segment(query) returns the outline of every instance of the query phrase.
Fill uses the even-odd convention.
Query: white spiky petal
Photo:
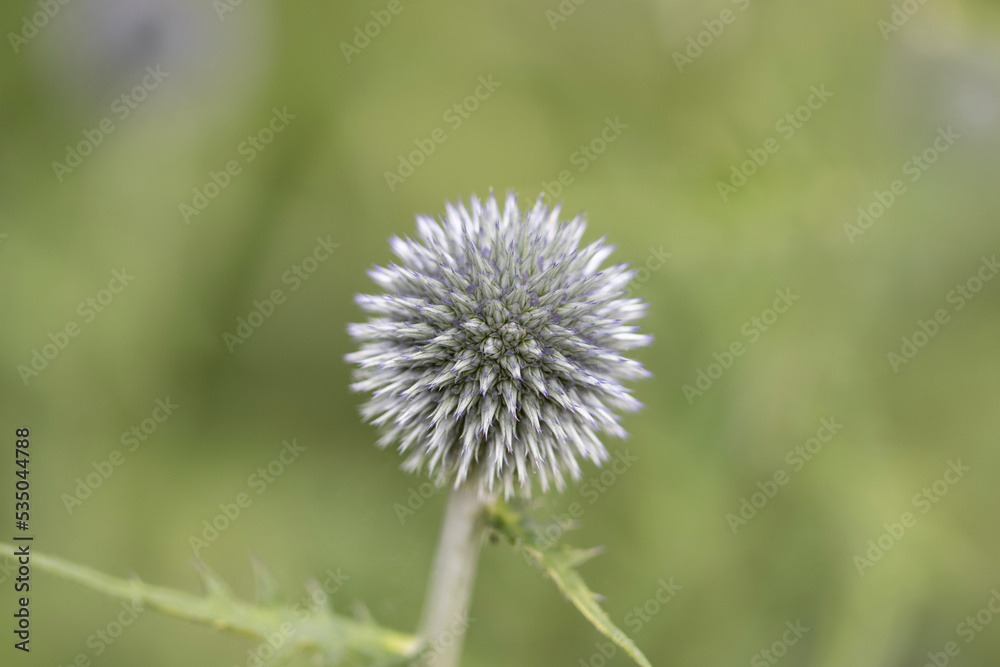
[[[599,464],[608,457],[598,432],[624,437],[617,412],[642,407],[621,383],[649,375],[639,363],[621,355],[625,351],[651,342],[630,323],[645,314],[642,300],[623,297],[634,274],[625,264],[599,269],[613,248],[600,240],[580,249],[584,220],[559,221],[559,207],[547,209],[540,198],[530,211],[520,213],[515,196],[509,194],[502,212],[492,194],[484,203],[473,196],[470,207],[449,205],[442,221],[417,216],[418,239],[392,237],[390,244],[400,263],[374,268],[368,273],[385,294],[357,296],[357,303],[372,316],[367,323],[349,325],[349,333],[360,342],[360,350],[346,357],[355,364],[353,390],[373,393],[361,413],[381,430],[380,447],[395,443],[408,456],[403,466],[410,471],[427,470],[438,482],[451,478],[456,486],[471,477],[484,497],[502,486],[505,495],[530,494],[532,477],[537,476],[544,492],[553,483],[562,491],[567,473],[573,480],[580,478],[579,458]]]

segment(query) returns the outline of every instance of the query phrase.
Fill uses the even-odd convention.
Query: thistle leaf
[[[129,580],[114,577],[80,565],[32,551],[30,555],[31,563],[37,568],[114,598],[140,602],[145,606],[171,616],[265,641],[276,633],[289,637],[288,647],[324,658],[322,665],[333,667],[346,660],[353,665],[356,659],[371,665],[399,665],[415,658],[421,648],[419,640],[414,636],[334,614],[325,608],[306,609],[300,605],[254,605],[238,599],[220,578],[201,563],[198,570],[206,589],[206,595],[198,595],[153,585],[134,579]],[[0,557],[14,558],[15,548],[0,542]]]
[[[497,501],[489,506],[490,524],[493,529],[506,538],[532,562],[546,572],[566,598],[602,633],[620,647],[642,667],[651,667],[651,663],[628,636],[613,623],[605,611],[600,607],[598,595],[591,591],[576,568],[600,553],[600,548],[576,549],[566,545],[548,545],[551,541],[545,534],[539,531],[536,524],[522,512],[501,501]]]

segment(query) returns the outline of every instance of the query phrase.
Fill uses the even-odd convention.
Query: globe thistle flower
[[[622,383],[649,375],[642,366],[622,353],[651,341],[630,323],[644,315],[645,302],[623,296],[634,273],[623,264],[600,268],[612,250],[602,239],[579,248],[586,224],[581,217],[561,222],[559,207],[547,208],[540,197],[532,209],[522,214],[512,193],[501,210],[493,194],[484,202],[473,196],[470,207],[448,204],[442,220],[417,216],[417,239],[392,237],[390,244],[400,263],[371,269],[368,273],[385,294],[357,296],[357,303],[372,316],[366,324],[350,324],[349,331],[361,348],[346,359],[355,364],[353,390],[373,393],[361,413],[381,430],[380,447],[396,443],[410,472],[425,469],[439,484],[451,477],[456,487],[468,479],[476,484],[481,497],[488,497],[501,487],[506,495],[530,495],[532,478],[537,476],[544,492],[552,484],[562,491],[567,475],[575,480],[581,476],[580,459],[599,464],[609,457],[597,433],[625,437],[617,411],[633,411],[642,406]]]

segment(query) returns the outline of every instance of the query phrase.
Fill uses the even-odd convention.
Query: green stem
[[[467,481],[450,493],[445,512],[442,528],[430,578],[419,634],[428,652],[429,664],[435,667],[458,667],[460,659],[464,635],[471,621],[468,612],[474,585],[476,567],[485,525],[485,506],[474,483]]]

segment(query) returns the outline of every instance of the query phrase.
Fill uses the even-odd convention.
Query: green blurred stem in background
[[[470,621],[468,614],[474,584],[476,568],[486,522],[485,506],[474,483],[467,481],[451,491],[447,503],[441,533],[428,587],[419,634],[430,658],[428,664],[438,667],[455,667],[459,665],[464,635]]]

